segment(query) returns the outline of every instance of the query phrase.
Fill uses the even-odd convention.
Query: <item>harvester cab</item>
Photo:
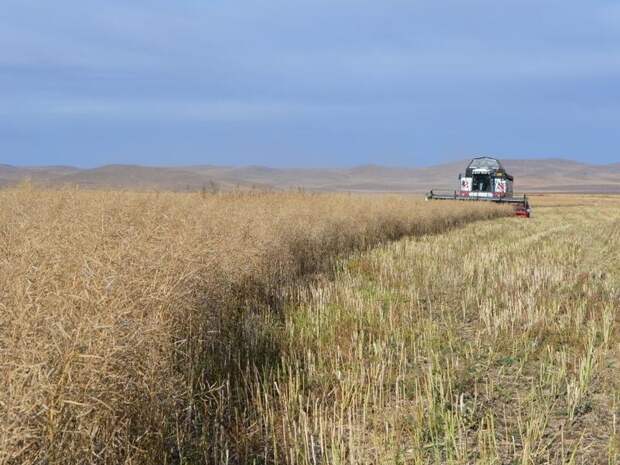
[[[526,196],[515,197],[513,191],[513,177],[507,173],[499,160],[489,157],[479,157],[471,160],[464,174],[459,174],[459,190],[455,190],[452,194],[448,193],[435,193],[432,189],[426,196],[427,200],[440,200],[489,201],[514,205],[516,216],[531,217],[531,207]]]

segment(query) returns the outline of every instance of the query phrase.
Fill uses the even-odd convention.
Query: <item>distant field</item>
[[[332,276],[335,265],[344,274],[350,265],[339,260],[354,252],[406,237],[445,232],[476,220],[499,218],[511,212],[492,205],[424,202],[409,196],[286,193],[150,194],[69,190],[45,191],[26,186],[0,192],[0,464],[109,464],[309,462],[317,455],[351,454],[339,445],[342,424],[320,423],[330,419],[304,416],[304,408],[330,408],[357,415],[358,397],[342,402],[337,390],[311,401],[312,389],[331,386],[337,373],[312,364],[339,363],[340,358],[312,360],[323,341],[335,344],[329,348],[337,353],[340,341],[332,338],[332,330],[356,330],[344,319],[311,334],[306,331],[316,323],[295,320],[325,292],[319,287],[307,290]],[[299,436],[308,425],[323,435]],[[294,414],[286,429],[280,420]]]
[[[295,168],[287,169],[257,166],[214,166],[208,165],[164,167],[129,165],[109,165],[88,169],[65,166],[19,167],[0,164],[0,186],[17,184],[21,180],[28,179],[40,186],[80,186],[80,188],[151,191],[155,190],[184,191],[247,189],[276,189],[283,190],[301,188],[314,191],[347,192],[415,192],[419,194],[432,190],[454,190],[458,185],[458,174],[464,171],[470,160],[461,160],[439,165],[426,167],[392,167],[369,165],[346,168],[317,168],[313,169]],[[620,164],[594,165],[559,159],[503,159],[503,165],[515,178],[515,189],[519,192],[563,192],[620,193]]]
[[[616,207],[620,205],[620,194],[585,194],[567,193],[561,194],[557,193],[549,194],[539,194],[531,194],[529,197],[533,205],[537,208],[544,207],[574,207],[579,206],[602,207]]]

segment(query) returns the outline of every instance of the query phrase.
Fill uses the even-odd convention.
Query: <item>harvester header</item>
[[[507,173],[499,160],[489,157],[478,157],[471,160],[465,171],[465,175],[459,173],[459,190],[452,193],[437,193],[432,190],[426,194],[427,200],[441,200],[490,201],[515,205],[515,214],[519,216],[530,217],[531,209],[526,195],[515,197],[513,191],[513,176]]]

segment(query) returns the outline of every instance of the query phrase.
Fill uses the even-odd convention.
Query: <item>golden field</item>
[[[333,297],[337,285],[345,292],[355,292],[347,280],[371,271],[372,247],[408,236],[434,242],[429,234],[445,232],[473,221],[509,216],[509,209],[480,204],[426,203],[407,196],[287,193],[190,194],[105,192],[71,190],[45,191],[26,186],[0,191],[0,464],[292,463],[335,463],[371,457],[352,435],[357,434],[360,400],[358,387],[343,399],[339,382],[363,382],[368,375],[376,381],[363,388],[393,391],[387,378],[374,378],[379,360],[348,361],[356,344],[361,353],[383,350],[379,337],[393,321],[382,311],[380,320],[354,323],[355,312],[334,320],[339,311],[336,305],[326,328],[321,327],[325,308],[307,311]],[[412,349],[423,320],[393,330],[394,350]],[[444,252],[426,258],[428,270],[444,266],[453,271],[461,264],[447,261]],[[364,408],[383,408],[384,403],[365,397]],[[400,286],[420,285],[423,274]],[[406,347],[399,338],[408,328],[411,332]],[[417,268],[419,261],[402,261],[400,266]],[[492,228],[495,223],[479,223],[471,229]],[[371,254],[347,260],[352,252]],[[370,298],[370,291],[362,291],[357,298]],[[377,324],[368,332],[359,325]],[[385,366],[381,376],[393,376]],[[365,310],[370,319],[374,305]]]

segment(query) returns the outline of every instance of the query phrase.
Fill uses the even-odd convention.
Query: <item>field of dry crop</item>
[[[372,278],[373,264],[389,247],[342,263],[347,255],[408,236],[436,240],[426,234],[443,233],[470,222],[506,216],[506,209],[485,205],[430,204],[404,196],[358,196],[342,194],[262,193],[199,194],[43,191],[27,186],[0,191],[0,464],[106,464],[318,462],[319,457],[345,457],[349,462],[372,454],[361,432],[378,439],[383,428],[375,415],[400,388],[392,393],[390,370],[377,371],[376,360],[356,361],[370,351],[392,364],[379,338],[393,322],[385,309],[376,314],[374,288],[358,288],[347,279],[386,279],[380,274]],[[415,339],[423,321],[394,330],[388,350],[399,353],[400,335],[411,329],[407,351],[424,343]],[[338,308],[337,292],[348,292],[360,305],[372,298],[369,309]],[[427,269],[445,267],[454,272],[460,263],[448,263],[440,249],[437,256],[425,256]],[[373,397],[361,397],[360,388],[342,392],[339,383],[360,383],[370,375],[374,382],[364,386]],[[421,263],[403,256],[399,266],[414,272]],[[355,322],[357,310],[378,321],[374,329],[375,320]],[[427,373],[409,365],[411,378]],[[493,223],[479,223],[472,228],[492,228]],[[357,422],[361,413],[373,424]]]
[[[296,193],[154,194],[37,190],[27,187],[0,191],[0,464],[162,464],[487,464],[620,464],[620,228],[620,199],[613,196],[542,196],[534,198],[535,216],[529,220],[505,216],[507,210],[479,204],[425,203],[406,196],[364,196]]]

